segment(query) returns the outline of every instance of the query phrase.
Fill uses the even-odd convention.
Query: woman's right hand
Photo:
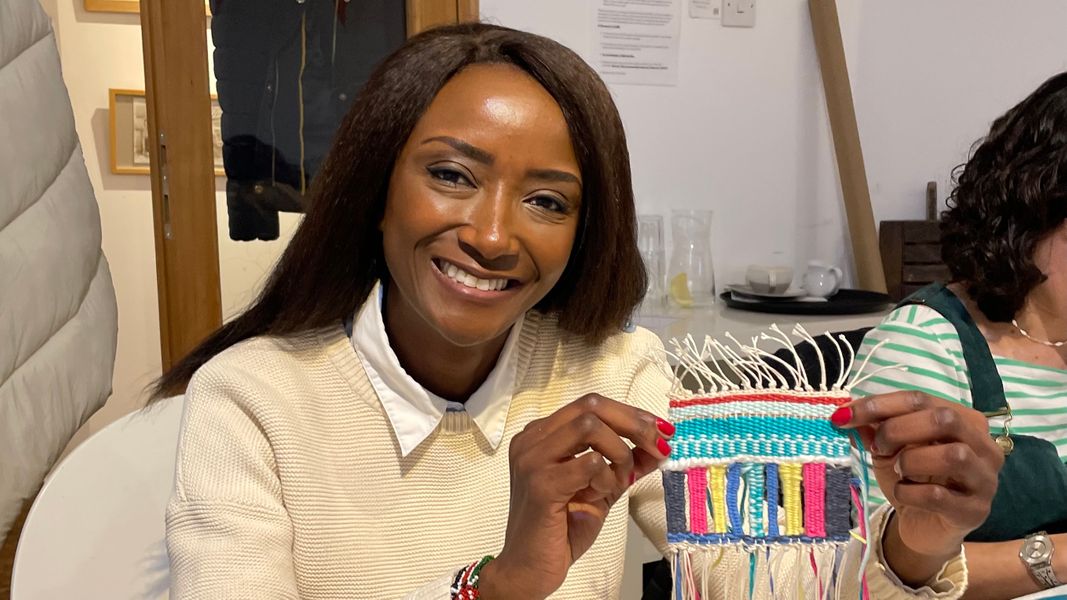
[[[599,533],[612,506],[635,481],[655,470],[671,451],[667,442],[675,428],[649,412],[589,393],[545,418],[530,422],[510,443],[510,506],[504,549],[481,571],[480,596],[487,599],[543,599],[561,586],[571,565],[590,548]],[[624,438],[633,442],[633,448],[624,442]]]

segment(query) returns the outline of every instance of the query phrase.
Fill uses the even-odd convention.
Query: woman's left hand
[[[864,445],[871,454],[874,472],[880,487],[896,510],[894,531],[886,533],[887,560],[892,533],[910,552],[931,558],[956,556],[966,535],[983,524],[989,514],[1004,456],[1002,451],[991,438],[985,416],[970,408],[922,393],[908,391],[866,397],[838,410],[831,419],[836,425],[857,430]]]

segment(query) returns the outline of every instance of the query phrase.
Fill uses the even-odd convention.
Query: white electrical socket
[[[755,22],[756,0],[723,0],[722,15],[722,25],[725,27],[755,27]]]

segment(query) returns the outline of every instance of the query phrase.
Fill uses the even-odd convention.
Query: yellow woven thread
[[[786,521],[784,535],[789,536],[800,536],[803,532],[803,512],[801,494],[801,464],[781,464],[779,468],[779,474],[784,500],[784,507],[786,515]]]
[[[712,504],[712,518],[713,522],[710,528],[711,533],[717,533],[721,534],[727,532],[727,527],[725,483],[726,469],[724,465],[713,465],[708,467],[708,486],[711,492]]]

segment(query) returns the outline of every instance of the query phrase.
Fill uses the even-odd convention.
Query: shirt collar
[[[484,382],[470,397],[465,404],[450,402],[426,390],[404,370],[390,344],[385,330],[382,307],[384,290],[378,282],[357,314],[351,330],[351,342],[387,415],[398,441],[402,456],[406,456],[420,444],[438,427],[446,412],[451,410],[466,411],[492,448],[496,449],[501,442],[517,376],[518,340],[524,318],[520,319],[512,328],[495,366]]]

